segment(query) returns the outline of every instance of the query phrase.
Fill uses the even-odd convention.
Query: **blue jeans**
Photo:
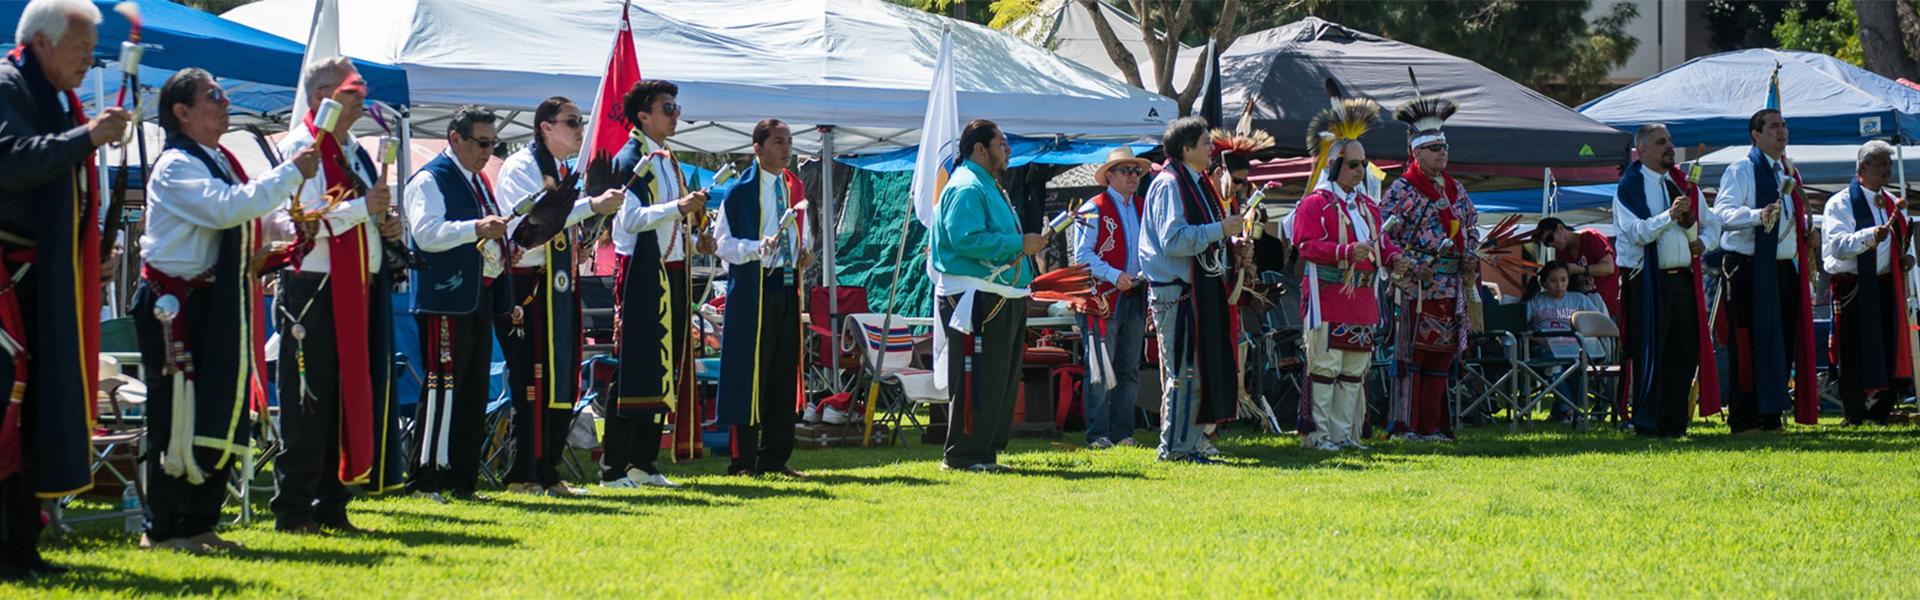
[[[1093,383],[1090,376],[1094,367],[1089,356],[1089,381],[1084,387],[1086,431],[1088,444],[1105,437],[1114,443],[1132,437],[1135,430],[1135,417],[1146,328],[1146,295],[1143,285],[1130,292],[1117,295],[1113,314],[1108,321],[1104,339],[1100,340],[1110,352],[1114,376],[1111,389]],[[1082,331],[1094,334],[1089,319],[1083,315],[1079,317]]]

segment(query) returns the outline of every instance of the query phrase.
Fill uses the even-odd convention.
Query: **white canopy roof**
[[[1008,134],[1131,137],[1159,134],[1177,111],[1172,101],[1066,60],[1002,32],[878,0],[761,0],[721,3],[704,0],[640,0],[629,11],[642,76],[677,82],[686,120],[674,140],[684,150],[747,152],[751,124],[775,116],[796,125],[797,146],[817,152],[818,138],[806,125],[834,125],[838,152],[891,149],[916,143],[942,28],[953,27],[961,118],[993,118]],[[408,71],[416,135],[439,137],[449,107],[473,103],[505,111],[517,124],[502,131],[509,138],[527,135],[532,108],[551,95],[569,96],[588,110],[619,20],[620,0],[340,0],[342,51],[352,56],[397,65]],[[312,18],[312,0],[266,0],[238,7],[222,16],[283,37],[304,41]]]
[[[1046,48],[1073,62],[1124,81],[1124,76],[1099,38],[1093,16],[1083,5],[1075,0],[1042,0],[1033,12],[1009,25],[1007,30],[1022,38]],[[1105,17],[1116,39],[1134,56],[1142,83],[1150,87],[1154,85],[1153,61],[1137,20],[1105,2],[1095,2],[1096,6]],[[1205,47],[1191,47],[1180,43],[1173,74],[1176,85],[1185,85],[1199,55],[1205,52]]]

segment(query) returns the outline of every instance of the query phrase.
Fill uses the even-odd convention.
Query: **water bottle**
[[[138,490],[130,484],[125,487],[122,497],[121,508],[126,514],[123,527],[127,533],[136,534],[144,532],[144,515]]]

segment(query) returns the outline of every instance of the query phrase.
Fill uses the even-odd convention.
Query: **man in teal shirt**
[[[1005,137],[994,122],[976,119],[964,128],[958,146],[964,159],[941,191],[938,207],[938,221],[932,231],[932,265],[938,273],[936,288],[937,302],[947,341],[946,387],[951,399],[951,414],[942,468],[982,472],[1006,472],[1012,469],[998,464],[995,455],[1008,444],[1018,383],[1030,283],[1035,273],[1031,258],[1044,248],[1044,238],[1038,234],[1022,234],[1013,208],[995,180],[1005,171],[1010,150]]]

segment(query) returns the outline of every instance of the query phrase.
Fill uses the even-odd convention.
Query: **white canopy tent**
[[[1172,101],[1065,60],[1008,34],[880,0],[759,0],[721,4],[705,0],[642,0],[627,7],[642,77],[676,82],[686,121],[672,141],[679,149],[729,153],[750,152],[752,124],[771,116],[794,124],[796,150],[827,158],[837,154],[895,149],[917,143],[942,32],[952,28],[960,118],[992,118],[1008,135],[1136,138],[1159,135],[1178,110]],[[472,103],[505,112],[501,137],[511,140],[531,134],[531,112],[545,98],[558,95],[576,99],[589,114],[602,109],[592,105],[624,2],[615,0],[339,0],[342,53],[399,67],[408,72],[411,130],[416,136],[441,137],[451,108]],[[288,39],[304,40],[313,17],[312,0],[264,0],[233,9],[222,16]],[[822,223],[835,224],[836,198],[821,201]],[[823,272],[835,274],[833,244],[825,245]],[[832,168],[822,168],[822,190],[833,190]]]
[[[704,0],[642,0],[629,7],[641,75],[678,83],[687,121],[673,141],[682,149],[729,153],[749,152],[751,124],[770,116],[796,124],[796,149],[813,154],[822,150],[820,134],[804,126],[831,127],[840,153],[895,149],[916,143],[942,28],[953,27],[961,118],[993,118],[1007,133],[1031,136],[1065,135],[1132,138],[1159,134],[1176,112],[1173,102],[1078,65],[1002,32],[878,0],[761,0],[720,5]],[[341,0],[342,48],[345,54],[400,66],[408,72],[415,134],[440,137],[449,107],[474,103],[507,112],[515,123],[501,134],[510,139],[528,135],[531,109],[553,94],[591,103],[623,4],[618,0],[548,0],[533,6],[518,0]],[[291,39],[304,39],[311,20],[312,0],[265,0],[236,8],[222,16]]]
[[[1124,76],[1099,38],[1093,15],[1078,0],[1042,0],[1031,14],[1014,21],[1006,29],[1022,38],[1046,48],[1071,61],[1099,72],[1109,74],[1124,81]],[[1154,85],[1154,63],[1138,22],[1131,16],[1105,2],[1096,2],[1095,6],[1101,11],[1116,38],[1135,58],[1141,81],[1149,86]],[[1179,44],[1172,78],[1176,85],[1183,85],[1191,74],[1197,57],[1207,49]]]

